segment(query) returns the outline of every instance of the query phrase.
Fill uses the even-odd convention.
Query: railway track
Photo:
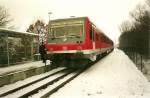
[[[51,73],[45,76],[30,82],[25,84],[20,85],[22,86],[16,87],[14,89],[10,89],[2,92],[0,92],[0,97],[9,98],[28,98],[29,96],[34,97],[37,95],[39,91],[43,93],[38,96],[39,97],[40,95],[40,98],[44,98],[49,96],[55,92],[60,88],[73,79],[81,73],[83,72],[83,68],[82,70],[75,70],[71,69],[61,68],[61,69],[54,71]]]
[[[32,98],[37,98],[37,96],[40,98],[46,98],[53,94],[54,93],[66,84],[72,80],[83,72],[83,70],[79,70],[75,71],[71,73],[64,78],[57,82],[53,85],[48,87],[39,93],[38,93],[34,95],[30,97]]]
[[[65,68],[56,68],[54,69],[40,77],[36,78],[32,80],[27,81],[24,83],[23,83],[20,85],[16,87],[15,85],[15,88],[12,84],[11,87],[12,85],[13,89],[8,87],[9,88],[2,90],[4,91],[0,91],[0,97],[4,97],[17,91],[24,88],[29,86],[33,84],[43,80],[54,75],[58,73],[63,72],[68,69]]]

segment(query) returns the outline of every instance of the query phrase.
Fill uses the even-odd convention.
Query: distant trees
[[[38,34],[41,32],[43,32],[44,26],[45,28],[45,24],[42,20],[38,20],[34,23],[30,24],[29,29],[28,27],[27,32],[32,32]]]
[[[27,30],[25,31],[34,33],[39,34],[39,41],[41,42],[45,40],[45,34],[47,30],[47,25],[41,20],[37,20],[35,23],[31,24]]]
[[[7,27],[8,27],[9,22],[10,24],[11,18],[10,20],[9,15],[7,11],[4,7],[0,5],[0,27],[4,27],[2,28]]]
[[[147,1],[149,5],[145,7],[140,5],[137,6],[135,10],[133,10],[130,14],[131,17],[131,21],[126,21],[121,24],[120,29],[120,30],[122,33],[119,39],[119,47],[125,51],[133,51],[145,56],[148,56],[149,54],[149,49],[150,31],[149,33],[150,27],[150,15],[149,17],[150,11],[150,4],[149,0],[147,0]]]

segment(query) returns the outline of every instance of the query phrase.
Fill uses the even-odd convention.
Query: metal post
[[[33,37],[31,37],[31,58],[32,62],[34,60],[33,57],[34,59],[33,54],[34,56],[33,51]]]
[[[48,28],[48,33],[52,32],[51,31],[51,27],[50,20],[50,15],[53,13],[51,12],[48,13],[49,17]]]
[[[142,73],[143,65],[142,59],[143,59],[141,54],[141,71]]]
[[[9,50],[8,39],[8,35],[7,33],[6,38],[7,50],[7,57],[8,61],[7,59],[8,63],[8,67],[10,64],[9,58],[10,60],[9,55]]]
[[[148,48],[149,52],[148,50],[149,54],[149,60],[150,58],[150,11],[148,12],[149,20],[149,30],[148,35],[149,33],[148,37],[149,41],[149,50]]]

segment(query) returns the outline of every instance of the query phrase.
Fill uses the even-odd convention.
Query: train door
[[[90,39],[92,40],[92,44],[94,50],[95,48],[95,40],[94,33],[94,29],[92,25],[91,24],[90,31]]]

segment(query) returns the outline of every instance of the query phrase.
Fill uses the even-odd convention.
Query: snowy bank
[[[131,98],[133,98],[133,96],[142,96],[144,93],[145,89],[144,89],[148,83],[147,79],[143,76],[143,75],[137,68],[134,64],[128,57],[128,56],[124,54],[121,50],[115,49],[114,51],[97,63],[79,76],[75,79],[56,92],[56,93],[50,96],[50,98],[60,98],[58,97],[65,98],[70,98],[72,95],[72,98],[78,97],[78,98],[99,96],[100,97],[104,98],[109,96],[128,96],[128,97],[118,97],[120,98],[130,98],[129,96],[131,96]],[[117,97],[109,97],[110,98],[119,98]]]

